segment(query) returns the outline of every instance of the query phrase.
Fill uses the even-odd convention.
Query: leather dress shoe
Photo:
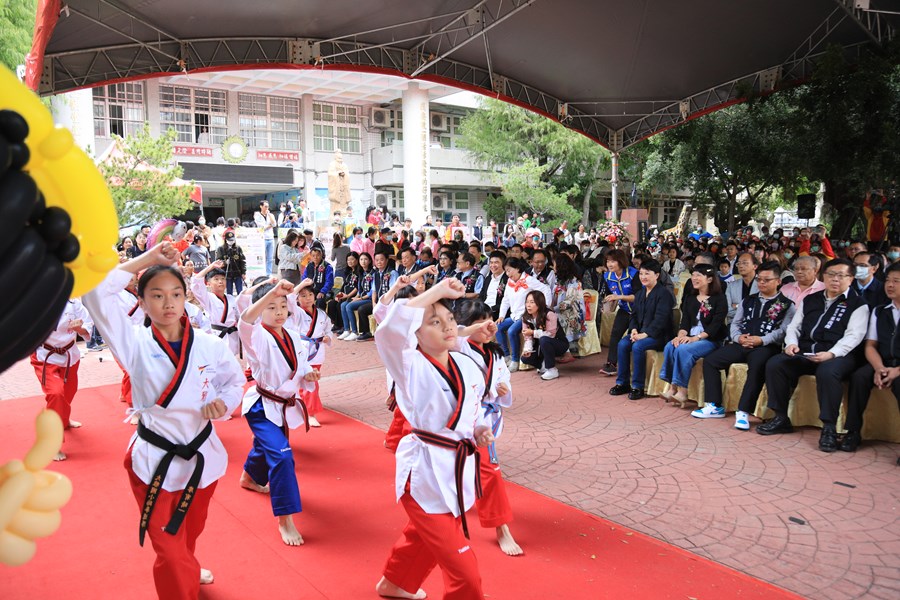
[[[758,425],[756,430],[758,434],[765,435],[769,435],[793,432],[793,428],[789,418],[785,415],[776,415],[774,418],[762,424]]]
[[[828,453],[834,452],[838,449],[837,434],[834,424],[827,423],[824,424],[820,435],[819,446],[820,451]]]
[[[844,436],[840,446],[840,450],[846,452],[855,452],[861,443],[861,436],[859,432],[850,431]]]
[[[639,388],[633,388],[628,396],[629,400],[638,400],[644,398],[645,396],[644,390]]]
[[[627,394],[631,392],[631,387],[627,385],[623,385],[617,384],[610,389],[609,394],[615,396],[623,395]]]

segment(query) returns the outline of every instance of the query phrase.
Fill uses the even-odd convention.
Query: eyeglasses
[[[825,272],[823,275],[824,278],[835,279],[840,279],[852,277],[852,275],[847,273],[831,272]]]

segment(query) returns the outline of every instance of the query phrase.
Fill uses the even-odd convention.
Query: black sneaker
[[[615,396],[629,394],[632,390],[630,386],[617,384],[609,390],[609,394]]]
[[[361,341],[359,342],[372,340],[374,336],[370,333],[362,333],[364,334],[360,334],[356,341]]]
[[[617,365],[611,362],[607,362],[604,367],[599,370],[600,374],[606,376],[613,376],[617,375]]]
[[[644,398],[645,394],[643,389],[635,388],[631,390],[628,396],[629,400],[638,400]]]
[[[759,435],[769,435],[793,432],[793,428],[789,418],[785,415],[776,415],[774,418],[762,424],[758,425],[756,430]]]
[[[861,436],[859,432],[849,431],[843,438],[839,448],[841,451],[848,452],[855,452],[861,443]]]
[[[834,452],[838,450],[837,436],[836,432],[835,425],[831,423],[825,423],[822,429],[818,446],[820,451],[828,453]]]

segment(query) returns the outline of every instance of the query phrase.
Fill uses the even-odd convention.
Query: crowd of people
[[[864,412],[873,388],[889,389],[900,399],[900,246],[879,253],[861,241],[830,241],[823,228],[741,230],[727,239],[697,235],[682,239],[652,235],[644,242],[605,238],[581,225],[541,231],[539,217],[525,215],[499,229],[494,221],[464,226],[456,214],[448,223],[426,221],[420,229],[378,210],[368,211],[366,225],[321,241],[291,214],[277,219],[262,202],[253,224],[264,231],[287,224],[286,236],[267,245],[266,275],[247,282],[247,260],[235,239],[234,223],[189,227],[183,239],[147,246],[148,227],[121,241],[122,264],[82,301],[71,299],[54,331],[31,358],[49,407],[59,413],[67,429],[81,426],[70,418],[80,356],[75,344],[78,335],[109,346],[123,371],[121,395],[137,428],[126,459],[129,481],[141,512],[140,539],[148,535],[158,556],[153,573],[160,597],[196,597],[197,586],[212,579],[193,554],[217,480],[224,474],[227,455],[211,423],[227,419],[239,404],[254,440],[239,482],[242,488],[269,495],[281,538],[290,547],[304,543],[293,517],[302,511],[289,430],[320,426],[319,372],[329,344],[374,340],[388,376],[387,398],[394,418],[384,443],[397,457],[396,494],[410,521],[389,557],[376,591],[386,597],[424,598],[420,585],[436,565],[442,570],[447,594],[483,598],[477,563],[467,541],[466,511],[475,504],[482,527],[495,527],[499,546],[510,556],[523,553],[509,529],[513,513],[504,489],[496,443],[502,431],[502,413],[512,402],[512,374],[529,364],[543,382],[560,378],[559,365],[575,361],[591,320],[611,320],[610,344],[599,374],[616,378],[608,393],[638,401],[645,397],[647,351],[662,352],[663,398],[684,402],[694,367],[703,358],[704,406],[690,413],[699,419],[725,418],[721,374],[734,364],[748,365],[733,426],[746,431],[763,387],[775,417],[755,427],[760,435],[791,433],[788,404],[801,375],[815,375],[822,427],[819,450],[854,452],[860,444]],[[836,431],[844,383],[851,382],[844,437]],[[596,291],[602,310],[589,310],[584,291]]]

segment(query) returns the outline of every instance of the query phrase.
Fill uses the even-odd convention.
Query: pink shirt
[[[792,282],[785,285],[780,290],[783,295],[793,301],[795,305],[799,305],[804,298],[811,294],[825,289],[825,284],[821,281],[815,280],[811,286],[804,291],[801,291],[798,282]]]

